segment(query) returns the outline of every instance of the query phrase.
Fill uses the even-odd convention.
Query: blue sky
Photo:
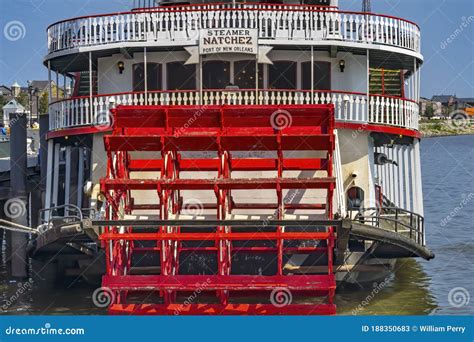
[[[372,0],[372,11],[405,18],[417,22],[422,30],[422,52],[425,58],[425,63],[422,72],[422,96],[429,97],[435,94],[455,94],[461,97],[474,97],[474,0]],[[47,79],[47,71],[41,63],[46,51],[46,27],[56,21],[76,16],[129,10],[132,6],[133,0],[0,0],[0,84],[11,85],[15,80],[25,86],[27,79]],[[23,38],[13,42],[6,39],[4,32],[5,26],[12,21],[19,21],[25,26],[25,34]],[[341,10],[360,10],[362,0],[339,0]],[[441,45],[461,26],[464,21],[467,25],[444,50]]]

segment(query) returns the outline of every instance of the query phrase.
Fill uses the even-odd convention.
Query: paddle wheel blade
[[[105,214],[111,225],[106,226],[100,238],[106,250],[107,268],[102,284],[114,293],[110,314],[194,314],[198,315],[277,314],[334,314],[335,279],[333,272],[333,250],[334,246],[333,195],[335,184],[332,170],[334,143],[334,117],[332,105],[292,105],[288,106],[121,106],[113,110],[114,125],[112,133],[103,137],[108,159],[107,176],[101,180],[101,190],[106,201]],[[296,263],[324,266],[320,274],[290,274],[284,266]],[[144,226],[117,223],[152,219],[176,222],[168,225]],[[240,224],[235,220],[247,220],[256,224]],[[277,220],[286,220],[284,225],[276,224]]]

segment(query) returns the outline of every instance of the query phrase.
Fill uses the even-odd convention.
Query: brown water
[[[414,315],[437,314],[474,314],[473,297],[468,304],[458,308],[451,305],[447,295],[455,287],[464,288],[470,296],[474,296],[474,236],[473,232],[474,198],[474,169],[474,136],[469,136],[434,138],[424,140],[422,144],[422,163],[427,243],[437,256],[429,262],[416,259],[400,260],[397,264],[394,273],[381,283],[375,283],[363,288],[357,286],[338,289],[336,300],[339,315]],[[2,259],[0,266],[0,304],[4,314],[101,314],[106,312],[93,306],[91,296],[95,288],[80,281],[75,282],[73,286],[54,287],[39,289],[8,279],[3,248]],[[450,216],[449,224],[443,224],[443,219]],[[466,204],[460,204],[470,199]],[[19,289],[25,290],[20,293]]]

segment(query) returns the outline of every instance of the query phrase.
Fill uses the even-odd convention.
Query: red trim
[[[391,134],[407,136],[417,138],[421,138],[422,134],[418,131],[404,128],[388,126],[384,125],[364,124],[355,123],[339,122],[336,121],[336,128],[343,129],[348,129],[368,131],[384,133]]]
[[[112,130],[111,128],[109,129],[101,129],[94,126],[82,126],[84,127],[79,127],[59,130],[57,131],[52,131],[48,132],[46,138],[47,140],[57,138],[68,136],[76,135],[80,135],[93,134],[103,132],[108,132]]]
[[[144,7],[133,8],[131,12],[142,12],[159,11],[163,9],[174,8],[191,7],[197,7],[221,5],[227,5],[230,3],[207,3],[203,4],[181,5],[168,6],[164,6]],[[317,8],[323,8],[321,9],[329,8],[333,8],[337,10],[338,6],[321,5],[299,4],[289,4],[267,3],[245,3],[245,5],[260,5],[273,6],[277,7],[278,6],[285,7],[289,6],[294,7],[302,7],[306,9],[310,7]]]
[[[75,17],[59,21],[52,24],[47,27],[47,31],[53,26],[62,23],[82,19],[103,17],[110,16],[156,12],[178,12],[201,11],[215,11],[238,10],[243,10],[247,11],[251,10],[260,11],[265,11],[265,8],[259,8],[256,6],[253,8],[244,8],[240,9],[232,8],[221,8],[213,9],[205,8],[201,9],[196,5],[185,5],[187,6],[164,7],[159,10],[129,11],[127,12],[118,12],[103,14],[83,16]],[[367,12],[342,11],[334,10],[321,10],[322,6],[316,5],[304,5],[302,6],[315,7],[314,11],[307,8],[299,9],[291,9],[287,8],[296,5],[285,4],[280,6],[282,6],[284,11],[290,12],[291,11],[305,11],[322,12],[346,14],[375,16],[398,20],[406,22],[416,26],[419,30],[421,28],[415,23],[409,20],[402,18],[393,16]],[[204,4],[201,6],[222,5],[222,3],[210,4]],[[265,5],[278,6],[278,4],[267,4]],[[270,7],[269,10],[275,10],[275,8]],[[178,8],[180,9],[173,9]]]
[[[382,125],[364,124],[353,123],[337,122],[336,120],[336,128],[344,129],[348,129],[368,131],[378,132],[390,134],[402,135],[421,139],[422,135],[419,131],[396,127]],[[83,126],[85,127],[80,127],[55,131],[48,132],[46,139],[50,139],[73,135],[78,135],[93,134],[103,132],[108,132],[112,129],[105,130],[97,128],[93,126]]]

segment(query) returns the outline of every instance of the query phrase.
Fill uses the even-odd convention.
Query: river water
[[[437,314],[474,314],[474,159],[474,136],[459,136],[455,137],[429,138],[422,141],[421,152],[425,214],[426,237],[428,245],[434,252],[437,257],[429,262],[417,259],[402,260],[397,263],[394,274],[380,284],[374,283],[365,288],[353,287],[337,291],[336,300],[339,315],[414,315]],[[102,314],[106,312],[93,306],[91,295],[95,288],[79,281],[70,286],[41,289],[24,282],[20,284],[7,278],[7,271],[5,265],[5,254],[3,249],[0,271],[0,307],[3,314]]]

